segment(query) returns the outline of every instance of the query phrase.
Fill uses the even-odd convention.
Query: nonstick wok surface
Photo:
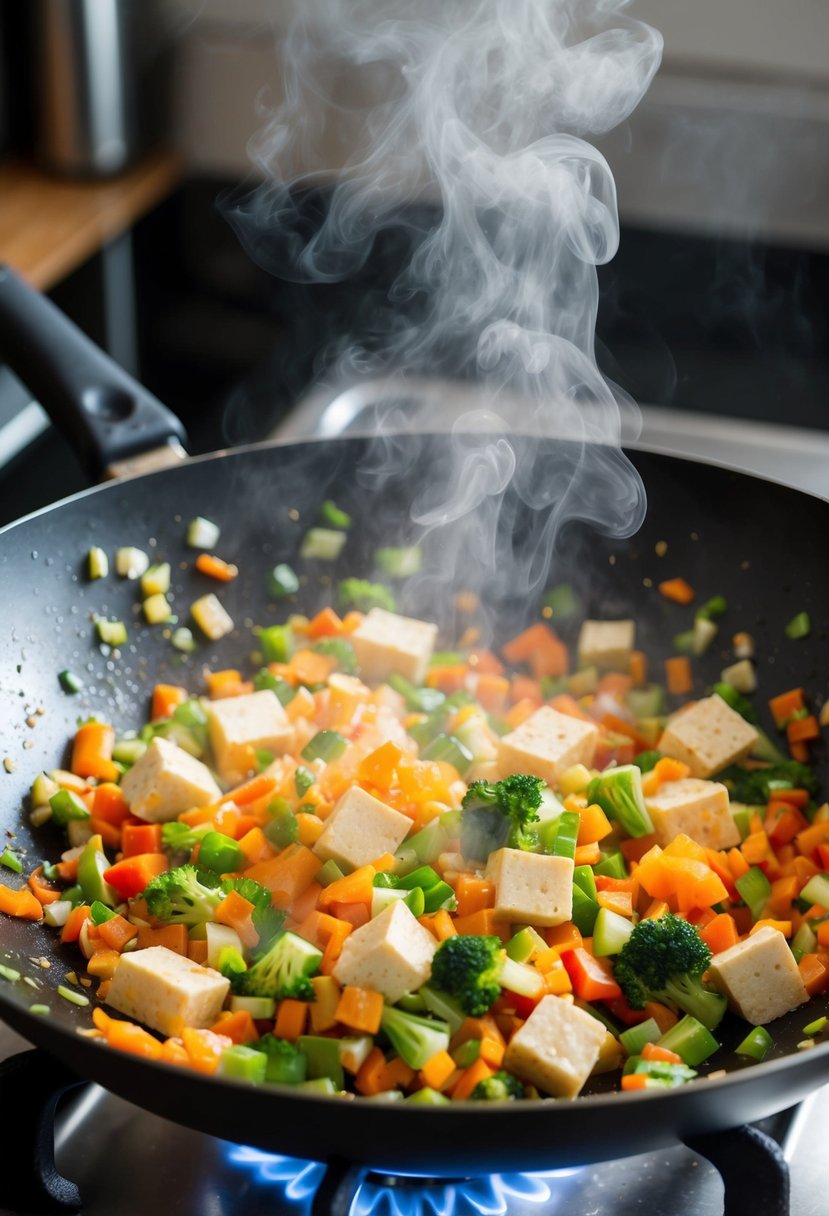
[[[202,689],[202,666],[245,667],[255,643],[250,627],[282,620],[286,611],[267,601],[263,574],[279,561],[291,561],[322,500],[329,496],[355,517],[344,554],[335,565],[307,563],[298,608],[310,611],[331,599],[331,583],[348,574],[371,575],[374,547],[410,540],[409,499],[424,478],[450,477],[446,437],[410,436],[396,438],[401,470],[379,490],[367,491],[357,474],[369,441],[351,439],[287,446],[262,446],[190,461],[178,468],[93,489],[0,531],[0,708],[3,750],[14,771],[0,773],[0,826],[34,859],[58,854],[62,844],[56,831],[29,828],[24,801],[34,773],[64,763],[77,718],[99,713],[122,730],[146,721],[149,693],[158,679]],[[728,1076],[653,1095],[610,1093],[614,1080],[599,1077],[577,1101],[424,1109],[324,1098],[215,1080],[123,1055],[75,1033],[90,1025],[90,1010],[71,1006],[52,991],[79,959],[74,948],[60,947],[53,930],[5,917],[0,922],[0,959],[41,982],[38,993],[22,982],[0,985],[0,1017],[74,1071],[165,1117],[217,1136],[299,1156],[344,1159],[390,1170],[442,1173],[538,1168],[621,1156],[763,1117],[784,1108],[829,1078],[829,1044],[798,1052],[804,1024],[829,1009],[826,996],[772,1024],[775,1049],[764,1064],[742,1068],[726,1049],[711,1067],[733,1069]],[[641,452],[630,454],[648,489],[648,517],[639,533],[629,541],[607,540],[579,524],[565,528],[547,585],[569,580],[580,590],[587,616],[636,617],[639,643],[658,669],[674,634],[689,626],[691,611],[667,603],[654,588],[660,579],[681,574],[697,589],[698,601],[721,592],[730,606],[713,651],[694,665],[702,692],[728,659],[731,632],[744,628],[756,637],[761,708],[769,695],[802,684],[818,702],[827,696],[826,604],[829,600],[829,575],[820,540],[828,532],[829,504],[783,487],[719,468]],[[112,576],[93,583],[84,578],[84,556],[93,543],[109,551],[131,543],[172,564],[175,608],[183,615],[194,598],[216,587],[191,571],[195,553],[184,545],[186,524],[200,514],[222,526],[219,553],[238,564],[241,576],[219,592],[237,625],[234,635],[182,658],[159,629],[142,624],[135,584]],[[452,640],[451,598],[427,581],[400,609],[440,620]],[[119,658],[102,654],[94,639],[93,615],[116,616],[128,622],[131,639]],[[538,600],[495,604],[504,637],[538,614]],[[801,609],[812,613],[813,633],[799,642],[786,639],[783,626]],[[531,442],[540,477],[557,444],[512,438],[520,453]],[[84,689],[76,697],[63,693],[56,676],[67,667],[84,679]],[[727,1049],[745,1034],[745,1024],[727,1020],[719,1033]],[[445,536],[436,531],[426,541],[427,563],[439,564]],[[829,774],[822,746],[816,757],[825,790]],[[51,1005],[49,1018],[28,1012],[34,1002]],[[451,591],[464,589],[463,569],[452,572]],[[53,963],[46,971],[28,961],[43,956]],[[657,557],[656,542],[667,541],[667,555]]]

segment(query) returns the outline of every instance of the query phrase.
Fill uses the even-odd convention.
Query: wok
[[[311,570],[301,605],[312,610],[330,594],[319,578],[371,572],[374,547],[410,540],[409,504],[414,486],[451,476],[445,436],[407,435],[394,440],[401,459],[382,487],[365,488],[358,473],[373,454],[370,440],[352,438],[305,444],[254,446],[191,460],[157,472],[97,486],[0,531],[0,720],[11,773],[0,772],[0,826],[33,859],[58,852],[59,834],[30,828],[24,809],[34,772],[66,762],[66,744],[80,716],[96,713],[127,729],[145,721],[149,690],[157,679],[200,687],[202,665],[238,666],[251,648],[250,626],[281,619],[264,593],[263,572],[280,561],[294,562],[300,537],[330,496],[355,517],[344,556],[334,565]],[[477,1104],[430,1109],[334,1099],[213,1079],[112,1051],[76,1032],[90,1025],[90,1010],[69,1005],[52,991],[78,959],[48,928],[5,917],[0,922],[0,960],[37,977],[38,993],[22,982],[0,984],[0,1015],[10,1026],[74,1072],[156,1113],[217,1136],[303,1157],[338,1158],[387,1170],[442,1175],[571,1165],[636,1153],[754,1121],[790,1106],[829,1078],[829,1043],[798,1052],[804,1024],[829,1009],[826,995],[772,1024],[772,1056],[762,1064],[741,1068],[730,1052],[746,1028],[727,1019],[721,1029],[727,1075],[658,1094],[610,1092],[611,1079],[597,1077],[579,1100],[492,1106]],[[630,453],[649,494],[647,517],[636,537],[611,541],[582,524],[567,526],[557,550],[554,581],[573,581],[589,615],[636,617],[640,643],[658,665],[688,618],[652,590],[651,581],[681,573],[704,596],[721,592],[729,601],[723,649],[733,627],[755,635],[762,694],[801,685],[819,697],[827,693],[826,605],[829,601],[829,570],[814,539],[829,534],[829,503],[779,485],[709,465],[643,452]],[[0,272],[0,352],[67,430],[79,431],[91,468],[183,437],[175,419],[103,356],[50,305],[8,272]],[[240,565],[240,577],[220,593],[237,626],[235,634],[184,658],[138,617],[135,584],[115,577],[89,583],[82,572],[89,546],[137,545],[172,563],[174,603],[180,608],[212,587],[191,570],[193,552],[183,544],[186,522],[198,514],[222,526],[221,554]],[[90,618],[97,613],[128,621],[131,639],[118,660],[99,652]],[[519,457],[534,457],[537,477],[554,476],[561,442],[511,438]],[[504,594],[494,606],[506,632],[538,613],[538,602]],[[784,624],[799,610],[809,611],[815,624],[811,636],[796,642],[785,638]],[[510,527],[518,545],[533,534],[533,514],[516,501]],[[718,647],[697,665],[700,689],[717,677],[725,657]],[[436,586],[426,581],[405,608],[414,614],[434,612]],[[427,563],[439,564],[449,533],[439,528],[427,538]],[[84,687],[75,697],[64,694],[56,677],[66,667],[83,677]],[[826,790],[829,771],[822,747],[817,762]],[[52,1007],[49,1018],[30,1013],[34,1001]],[[28,960],[43,956],[52,962],[49,970],[34,969]],[[656,557],[656,542],[667,541],[667,557]],[[454,573],[454,588],[465,586],[462,568]]]

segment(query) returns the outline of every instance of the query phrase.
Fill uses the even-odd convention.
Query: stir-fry
[[[284,564],[269,574],[270,594],[287,605],[283,623],[256,631],[257,660],[250,670],[188,671],[188,685],[156,684],[146,726],[127,735],[94,718],[78,725],[68,769],[39,774],[32,787],[31,819],[66,829],[67,847],[57,862],[36,865],[9,846],[0,861],[20,878],[0,886],[0,912],[49,923],[64,943],[77,943],[78,966],[57,992],[92,1009],[91,1033],[112,1048],[217,1076],[329,1094],[421,1103],[575,1097],[596,1073],[615,1073],[623,1091],[687,1085],[720,1051],[718,1028],[729,1009],[747,1023],[738,1055],[760,1061],[772,1048],[774,1020],[829,989],[829,805],[820,805],[808,748],[821,729],[801,689],[782,691],[769,702],[788,756],[757,727],[750,636],[734,635],[734,660],[714,689],[693,689],[690,655],[702,652],[726,606],[719,596],[698,610],[660,681],[637,646],[634,620],[583,620],[573,654],[553,626],[579,610],[570,588],[554,588],[539,619],[495,652],[466,637],[452,652],[437,652],[438,626],[400,614],[388,588],[351,578],[335,603],[310,618],[288,614],[300,582]],[[168,621],[164,570],[137,567],[136,550],[121,572],[144,578],[146,620]],[[206,595],[193,605],[193,618],[209,637],[227,630],[219,598]],[[412,550],[385,550],[389,575],[405,578],[417,560]],[[220,583],[234,579],[236,568],[206,553],[197,568]],[[686,605],[695,594],[681,578],[661,587],[664,597]],[[827,1020],[803,1014],[805,1042],[822,1036]],[[106,645],[123,645],[117,622],[99,622]],[[173,644],[191,650],[190,630],[178,628]],[[106,555],[97,553],[95,571],[107,577]]]

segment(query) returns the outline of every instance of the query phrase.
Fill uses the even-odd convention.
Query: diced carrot
[[[104,881],[112,885],[121,898],[126,900],[142,893],[152,879],[170,868],[167,856],[160,853],[146,853],[132,856],[115,863],[104,872]]]
[[[643,919],[658,919],[667,914],[670,910],[669,904],[665,901],[661,899],[652,899],[646,908],[643,914]]]
[[[648,1020],[648,1014],[643,1010],[636,1010],[632,1009],[623,993],[620,997],[613,1001],[607,1003],[608,1010],[612,1015],[624,1024],[628,1026],[636,1025]]]
[[[797,713],[806,707],[803,688],[795,688],[770,699],[769,706],[777,729],[783,729],[786,724],[793,714]]]
[[[621,1076],[621,1090],[628,1092],[644,1090],[647,1088],[648,1079],[647,1074],[632,1073]]]
[[[619,891],[600,891],[597,896],[597,901],[600,906],[619,915],[629,918],[633,916],[633,901],[631,892]]]
[[[583,948],[577,947],[562,954],[562,961],[570,977],[575,995],[586,1001],[603,1000],[613,1000],[621,995],[621,989],[614,978],[612,966],[608,960],[596,958]]]
[[[386,1091],[392,1087],[383,1053],[379,1048],[374,1047],[360,1068],[355,1079],[355,1087],[358,1092],[366,1096],[370,1096]]]
[[[120,952],[111,948],[103,948],[95,952],[87,962],[87,973],[94,977],[105,980],[111,979],[121,957]]]
[[[643,651],[639,650],[635,650],[631,652],[630,665],[630,675],[635,685],[638,687],[644,686],[647,681],[647,660]]]
[[[557,960],[553,961],[544,974],[545,986],[545,992],[554,995],[561,995],[572,992],[572,982],[560,956]]]
[[[494,1070],[483,1060],[479,1057],[474,1063],[463,1071],[451,1091],[451,1095],[454,1100],[461,1100],[468,1099],[478,1083],[493,1075]]]
[[[813,822],[808,828],[798,833],[795,839],[796,846],[801,854],[807,857],[812,857],[821,843],[829,842],[829,822],[823,821]]]
[[[245,857],[244,870],[261,863],[265,863],[276,856],[275,850],[270,844],[262,828],[255,824],[237,841]]]
[[[353,930],[353,926],[350,922],[333,918],[335,927],[330,933],[324,946],[323,955],[319,970],[325,975],[331,974],[342,951],[343,945],[347,937]]]
[[[226,1048],[232,1045],[232,1039],[222,1034],[218,1034],[210,1030],[184,1027],[181,1033],[183,1044],[189,1055],[192,1067],[197,1071],[209,1075],[215,1073],[222,1053]]]
[[[370,753],[360,762],[357,772],[358,780],[369,782],[381,789],[389,789],[394,779],[398,765],[404,757],[404,752],[393,742],[389,740]]]
[[[111,782],[103,782],[96,787],[93,798],[92,815],[97,819],[106,821],[116,826],[122,825],[130,816],[130,810],[122,791],[119,786]]]
[[[593,720],[588,713],[586,713],[577,700],[568,693],[560,693],[550,699],[548,703],[553,708],[560,712],[579,719],[583,721],[592,722]]]
[[[43,905],[33,892],[28,886],[16,889],[0,884],[0,912],[22,919],[37,921],[43,919]]]
[[[335,901],[328,906],[332,915],[339,920],[348,922],[354,928],[358,928],[367,923],[370,918],[370,906],[364,902]]]
[[[824,921],[820,922],[817,928],[817,938],[819,946],[825,950],[829,950],[829,921]]]
[[[343,623],[339,616],[331,607],[327,606],[318,612],[308,623],[306,630],[307,636],[314,640],[324,637],[337,636],[343,632]]]
[[[138,934],[138,927],[121,915],[117,914],[98,926],[99,935],[106,945],[111,948],[119,951]]]
[[[432,924],[430,926],[438,941],[443,941],[457,933],[453,918],[446,909],[441,909],[431,917]]]
[[[307,812],[298,812],[296,816],[298,831],[298,842],[308,847],[312,848],[319,838],[324,828],[324,821],[315,814]]]
[[[379,1030],[384,1007],[384,1001],[382,995],[373,989],[351,985],[346,985],[342,990],[336,1009],[336,1020],[346,1026],[361,1033],[376,1034]]]
[[[218,905],[214,912],[214,918],[217,922],[225,925],[235,930],[245,947],[253,949],[259,942],[259,935],[253,923],[252,916],[254,909],[254,904],[240,895],[238,891],[231,890]]]
[[[573,923],[564,923],[560,925],[545,929],[543,935],[549,946],[557,949],[562,956],[567,951],[582,946],[583,942],[582,934]]]
[[[475,691],[476,699],[481,706],[490,713],[501,713],[506,708],[509,698],[510,684],[509,679],[505,676],[492,673],[482,672],[476,666],[477,681]]]
[[[244,1044],[257,1041],[260,1037],[250,1012],[246,1010],[224,1011],[220,1016],[217,1022],[210,1028],[214,1033],[228,1037],[236,1044]]]
[[[594,865],[600,862],[601,858],[601,853],[598,842],[593,842],[589,844],[577,845],[574,857],[574,863],[576,866],[587,865]]]
[[[112,760],[112,755],[115,742],[115,730],[110,726],[92,719],[79,727],[74,737],[70,767],[72,772],[81,777],[88,778],[93,777],[104,782],[115,782],[119,775],[119,770]]]
[[[771,884],[771,893],[766,906],[770,915],[781,919],[790,918],[793,901],[799,896],[800,884],[796,876],[792,875],[775,879]]]
[[[189,941],[187,955],[190,960],[201,965],[206,965],[208,956],[208,944],[206,940],[201,940],[197,939]]]
[[[195,567],[200,573],[217,581],[225,583],[232,581],[238,576],[238,567],[214,555],[203,552],[196,557]]]
[[[171,718],[175,709],[186,701],[188,696],[187,690],[183,687],[164,683],[159,683],[154,686],[151,707],[151,720]]]
[[[458,663],[450,665],[439,665],[430,667],[426,676],[426,683],[428,687],[436,689],[450,695],[464,688],[470,672],[469,666],[465,663]]]
[[[304,649],[296,652],[288,665],[297,683],[305,685],[323,684],[337,665],[337,659],[331,655],[321,654],[312,650]]]
[[[613,827],[603,809],[597,804],[591,804],[579,811],[580,820],[577,844],[581,846],[595,843],[603,839],[612,832]]]
[[[190,1058],[186,1050],[181,1042],[175,1038],[168,1038],[162,1045],[162,1050],[159,1058],[162,1062],[173,1065],[183,1067],[190,1067]]]
[[[510,667],[523,663],[529,663],[537,680],[546,675],[554,677],[568,674],[569,662],[567,649],[552,629],[543,622],[536,622],[507,642],[500,650]]]
[[[116,851],[121,847],[121,828],[106,821],[98,819],[92,814],[88,822],[89,827],[93,833],[100,836],[104,847]]]
[[[667,1063],[680,1064],[683,1062],[682,1057],[676,1053],[668,1049],[649,1042],[644,1045],[641,1051],[641,1055],[643,1059],[658,1061]]]
[[[61,898],[61,891],[42,877],[43,865],[36,868],[29,877],[27,881],[30,890],[41,905],[45,907]]]
[[[729,913],[720,913],[699,931],[702,938],[706,943],[713,954],[717,954],[737,944],[739,938],[734,919]]]
[[[785,937],[790,938],[792,935],[792,924],[791,920],[779,920],[768,917],[764,917],[757,920],[749,931],[750,936],[766,927],[774,928],[782,933]]]
[[[764,822],[764,826],[770,840],[778,850],[781,846],[794,840],[798,833],[808,827],[808,822],[800,810],[795,806],[783,801],[774,801],[769,804]]]
[[[286,1039],[293,1042],[303,1034],[308,1016],[308,1003],[288,998],[280,1001],[275,1022],[274,1032],[277,1037]]]
[[[436,1090],[441,1090],[456,1071],[456,1066],[454,1061],[447,1051],[443,1050],[436,1053],[425,1063],[419,1074],[421,1080],[424,1085]]]
[[[275,777],[262,773],[250,779],[230,790],[222,797],[222,802],[232,801],[236,807],[244,807],[274,792],[276,788],[277,782]]]
[[[149,947],[162,946],[187,958],[189,941],[187,927],[181,924],[171,924],[155,928],[148,926],[138,926],[138,949],[144,949]]]
[[[208,692],[208,696],[212,699],[223,699],[244,694],[253,691],[252,683],[242,680],[241,672],[235,669],[225,669],[218,671],[205,671],[205,680]]]
[[[390,1088],[407,1089],[415,1079],[415,1071],[399,1056],[386,1061],[386,1075]]]
[[[299,844],[292,844],[270,859],[256,863],[245,871],[245,875],[261,883],[272,892],[273,902],[280,907],[287,907],[292,905],[314,880],[320,866],[319,858],[306,846]]]
[[[798,965],[801,978],[810,997],[829,990],[829,954],[821,953],[807,953],[802,956]]]
[[[672,578],[658,583],[658,589],[664,598],[681,605],[688,605],[693,599],[695,594],[694,590],[684,578]]]
[[[820,727],[816,715],[806,715],[808,716],[791,720],[787,725],[786,730],[787,738],[790,744],[814,740],[820,737]]]
[[[524,695],[517,700],[504,715],[504,720],[511,729],[515,730],[535,712],[542,703],[539,688],[537,698]]]
[[[509,939],[510,933],[510,927],[505,921],[496,921],[494,908],[484,908],[470,915],[454,918],[454,926],[457,933],[461,935],[483,936],[492,935],[499,936],[505,941]]]
[[[776,804],[782,802],[802,809],[809,805],[810,797],[809,790],[797,788],[791,789],[775,789],[773,797]]]
[[[789,743],[789,751],[792,759],[801,764],[807,764],[810,760],[810,752],[808,743],[798,740]]]
[[[348,875],[331,883],[321,891],[318,900],[318,906],[323,910],[327,909],[332,903],[340,902],[347,903],[360,903],[370,906],[373,898],[375,870],[369,864],[360,867]]]
[[[137,1055],[143,1058],[156,1060],[161,1058],[162,1050],[162,1044],[152,1035],[141,1027],[133,1023],[115,1019],[111,1019],[106,1034],[108,1045],[121,1051]]]
[[[673,1026],[677,1023],[678,1019],[676,1014],[665,1006],[658,1002],[654,1001],[647,1001],[644,1007],[644,1012],[647,1018],[653,1018],[663,1035]]]
[[[125,823],[121,830],[121,847],[124,858],[146,853],[160,853],[162,849],[162,831],[161,824],[139,824]]]
[[[88,905],[83,904],[77,906],[71,910],[61,932],[61,941],[66,942],[73,942],[78,940],[82,928],[85,923],[91,916],[91,910]]]
[[[693,691],[693,676],[690,661],[686,656],[675,656],[665,660],[664,665],[668,692],[674,695],[685,695]]]
[[[459,873],[454,885],[457,901],[457,907],[456,912],[458,916],[465,917],[484,909],[494,907],[495,899],[495,887],[493,882],[470,873]]]

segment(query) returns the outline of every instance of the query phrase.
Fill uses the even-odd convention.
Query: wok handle
[[[110,358],[46,297],[32,288],[9,267],[0,265],[0,359],[25,383],[81,459],[91,477],[97,480],[110,466],[151,449],[187,442],[185,430],[176,416]]]

